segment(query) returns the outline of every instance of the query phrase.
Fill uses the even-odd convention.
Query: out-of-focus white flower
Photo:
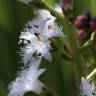
[[[34,0],[17,0],[19,1],[26,4],[30,3],[30,2]]]
[[[27,25],[26,23],[26,28],[24,30],[26,31],[22,32],[21,33],[20,38],[20,42],[19,42],[20,44],[23,40],[26,46],[24,47],[26,48],[21,48],[21,56],[23,56],[23,60],[21,60],[25,63],[23,64],[27,64],[27,63],[30,59],[34,53],[38,55],[40,55],[44,57],[46,59],[50,61],[51,61],[51,56],[50,52],[49,52],[51,48],[49,38],[54,37],[63,37],[64,35],[61,31],[60,29],[55,22],[55,20],[56,18],[51,15],[48,11],[44,10],[40,10],[39,12],[38,10],[38,14],[39,16],[38,17],[30,21],[29,20]]]
[[[84,95],[89,96],[93,96],[93,93],[92,95],[93,91],[91,85],[89,84],[89,80],[88,82],[83,76],[81,79],[81,96],[86,96]]]
[[[54,10],[61,14],[63,14],[63,11],[61,6],[57,4],[53,7]]]
[[[23,96],[26,92],[30,91],[34,92],[38,94],[42,93],[42,89],[45,85],[41,82],[40,82],[38,78],[45,70],[46,69],[40,69],[39,66],[41,62],[42,58],[40,57],[36,60],[35,58],[31,59],[31,60],[29,64],[26,68],[22,68],[24,69],[20,72],[18,74],[17,78],[15,79],[16,80],[12,82],[9,86],[9,92],[8,96]]]

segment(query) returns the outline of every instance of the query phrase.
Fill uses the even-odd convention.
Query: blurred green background
[[[15,79],[17,71],[21,70],[20,69],[20,65],[21,67],[22,65],[20,62],[20,58],[18,54],[19,49],[18,42],[18,38],[20,34],[20,32],[23,28],[24,24],[28,21],[27,20],[31,18],[32,14],[32,10],[26,5],[17,1],[18,0],[0,0],[0,96],[7,96],[8,91],[7,89],[9,82]],[[43,59],[41,67],[43,67],[47,69],[45,73],[41,76],[42,81],[47,85],[53,90],[60,94],[60,96],[75,96],[74,89],[74,85],[75,85],[72,66],[73,66],[71,62],[66,60],[63,59],[65,58],[62,58],[60,53],[54,53],[53,60],[51,64],[48,61],[44,60]],[[94,3],[90,1],[93,1],[91,0],[75,0],[75,15],[78,15],[84,8],[87,9],[87,8],[92,11],[93,15],[96,15],[96,12],[95,7],[96,3],[95,0],[94,1]],[[56,1],[54,0],[46,0],[44,1],[48,4],[53,1]],[[27,94],[26,96],[35,96],[31,93],[32,94],[28,93]],[[81,6],[80,3],[83,4],[81,8]]]

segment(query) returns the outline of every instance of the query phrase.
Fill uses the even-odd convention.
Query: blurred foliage
[[[16,0],[0,0],[0,96],[6,96],[6,95],[8,92],[7,87],[10,81],[12,81],[16,76],[17,71],[20,70],[20,66],[22,66],[23,65],[19,62],[20,60],[20,58],[17,53],[19,49],[18,44],[18,38],[20,34],[20,32],[23,28],[24,24],[26,23],[28,19],[31,19],[32,15],[32,11],[30,7],[24,4],[19,2]],[[51,63],[45,60],[42,61],[41,67],[43,67],[47,69],[45,73],[43,74],[41,78],[43,82],[49,86],[49,88],[53,89],[54,90],[62,96],[75,96],[74,89],[74,84],[75,84],[74,80],[74,76],[72,66],[73,68],[73,63],[61,56],[63,54],[61,53],[65,51],[66,50],[62,49],[64,47],[65,41],[61,43],[61,41],[63,40],[60,39],[56,40],[59,51],[54,53],[53,56],[53,60]],[[90,10],[93,15],[96,15],[96,0],[74,0],[74,11],[73,11],[75,16],[76,16],[83,12],[82,11],[86,10]],[[87,63],[88,67],[86,73],[88,74],[95,66],[96,68],[95,62],[96,64],[96,56],[92,48],[88,48],[84,53],[84,59]],[[57,2],[58,4],[59,0],[44,0],[44,2],[48,5],[52,5]],[[61,23],[61,19],[60,21],[58,18],[58,23],[60,23],[64,26],[64,29],[63,29],[66,35],[67,29],[67,28],[64,22]],[[25,96],[34,96],[36,95],[30,92],[25,94],[27,95]],[[71,34],[69,32],[70,36],[71,38]],[[92,64],[93,66],[89,65]]]
[[[50,5],[48,6],[55,5],[57,3],[58,5],[59,1],[60,0],[44,0],[45,4]]]

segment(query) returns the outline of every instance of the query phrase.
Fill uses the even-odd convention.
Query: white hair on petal
[[[46,69],[40,69],[39,66],[41,62],[42,58],[40,57],[38,57],[38,62],[35,58],[33,59],[32,59],[27,67],[23,68],[21,72],[19,72],[16,79],[14,80],[16,81],[11,82],[9,86],[9,92],[8,96],[23,96],[26,92],[31,91],[36,93],[39,94],[42,92],[42,87],[46,86],[41,82],[40,82],[38,78],[45,70]]]

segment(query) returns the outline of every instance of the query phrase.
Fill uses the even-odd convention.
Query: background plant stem
[[[83,60],[82,53],[79,52],[79,46],[80,48],[79,44],[76,34],[76,32],[74,24],[70,24],[66,23],[67,27],[66,30],[66,34],[68,38],[68,40],[69,48],[68,48],[70,53],[72,57],[73,70],[75,79],[75,84],[76,96],[80,96],[80,81],[82,76],[84,76],[83,63],[84,63]]]

